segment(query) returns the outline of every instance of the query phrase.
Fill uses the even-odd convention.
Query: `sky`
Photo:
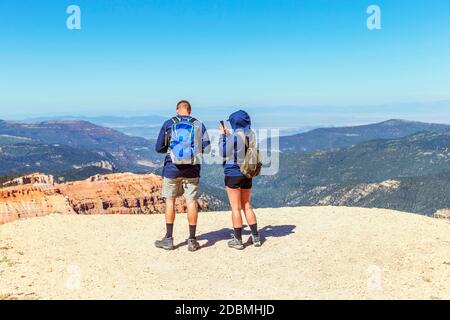
[[[188,99],[203,115],[215,108],[239,107],[293,110],[324,106],[338,114],[340,107],[388,105],[395,109],[397,105],[446,101],[450,113],[450,1],[446,0],[198,0],[40,0],[0,0],[0,118],[22,115],[53,114],[107,114],[122,115],[163,113],[181,99]],[[366,25],[367,9],[373,3],[381,8],[381,30],[369,30]],[[81,30],[69,30],[66,25],[68,6],[75,4],[81,8]]]

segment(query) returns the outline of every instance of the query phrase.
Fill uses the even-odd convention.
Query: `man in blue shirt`
[[[200,165],[202,154],[210,152],[210,140],[206,129],[204,125],[196,119],[190,116],[192,110],[189,101],[183,100],[178,103],[176,108],[177,116],[171,118],[164,123],[159,133],[155,148],[157,152],[166,154],[163,171],[163,184],[162,195],[166,200],[165,219],[166,217],[166,234],[163,239],[155,242],[155,247],[170,250],[174,249],[173,240],[173,226],[175,218],[175,201],[177,197],[184,195],[187,204],[189,228],[188,251],[195,251],[200,247],[195,237],[198,214],[198,208],[197,201],[199,194]],[[186,147],[186,140],[192,138],[192,146],[188,144],[188,150],[192,153],[188,154],[180,145],[184,143],[184,147]],[[177,131],[181,131],[186,134],[180,139],[183,134]],[[184,159],[178,161],[178,156]],[[190,128],[183,131],[183,128]],[[177,137],[180,140],[174,141]]]

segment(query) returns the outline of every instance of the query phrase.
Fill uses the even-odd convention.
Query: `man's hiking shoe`
[[[195,238],[190,238],[192,239],[187,239],[188,247],[188,251],[192,251],[191,252],[198,250],[200,248],[200,244],[198,242]]]
[[[253,235],[252,233],[251,238],[251,240],[254,246],[256,247],[260,247],[262,245],[261,240],[259,233],[257,235]]]
[[[232,239],[228,242],[228,247],[233,248],[239,250],[245,249],[244,248],[243,241],[238,239],[232,235]]]
[[[164,238],[161,240],[159,240],[155,241],[155,245],[157,248],[161,248],[167,250],[173,250],[174,248],[173,242],[173,238],[171,237],[169,238]]]

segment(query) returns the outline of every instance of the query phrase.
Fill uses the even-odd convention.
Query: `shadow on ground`
[[[221,241],[230,240],[234,229],[228,228],[222,228],[222,229],[202,234],[196,237],[198,241],[206,240],[207,242],[200,247],[205,248],[210,247]],[[275,237],[281,237],[288,236],[294,233],[295,225],[280,225],[276,226],[268,225],[259,230],[260,232],[262,243],[264,243],[268,238]],[[242,233],[244,236],[248,236],[252,233],[248,229],[244,229]],[[185,241],[175,246],[178,248],[187,245],[187,241]],[[250,238],[248,239],[244,246],[251,244]],[[244,225],[244,228],[248,227]]]

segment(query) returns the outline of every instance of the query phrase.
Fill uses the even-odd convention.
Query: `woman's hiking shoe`
[[[232,235],[232,239],[228,242],[228,247],[233,248],[239,250],[245,249],[244,248],[244,246],[242,240],[237,239],[234,235]]]
[[[259,233],[257,235],[253,235],[252,233],[251,238],[251,240],[254,246],[256,247],[260,247],[262,245],[261,240]]]
[[[187,239],[188,247],[188,251],[192,251],[191,252],[198,250],[200,248],[200,244],[198,242],[195,238],[190,238],[192,239]]]
[[[157,248],[161,248],[167,250],[173,250],[174,248],[173,241],[173,237],[169,237],[171,238],[164,238],[161,240],[159,240],[155,241],[155,245]]]

